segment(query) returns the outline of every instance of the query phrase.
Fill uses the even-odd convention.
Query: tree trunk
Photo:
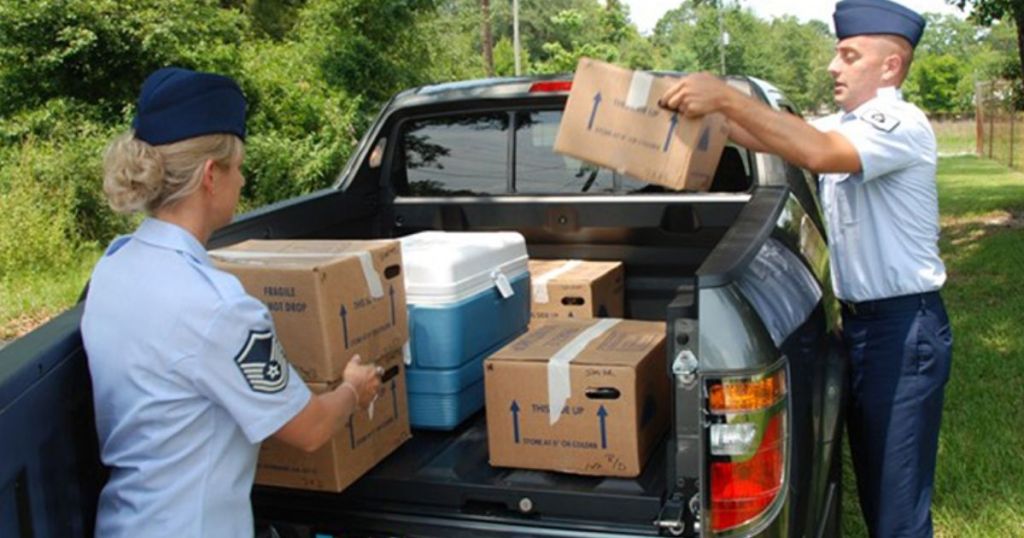
[[[482,22],[482,46],[484,59],[487,75],[492,78],[495,74],[494,68],[492,34],[490,11],[490,0],[481,0]]]
[[[1022,83],[1024,83],[1024,6],[1019,5],[1014,8],[1012,14],[1016,23],[1017,29],[1017,36],[1018,52],[1020,61],[1021,77]]]

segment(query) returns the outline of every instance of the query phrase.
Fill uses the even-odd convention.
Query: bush
[[[53,147],[39,146],[31,139],[15,151],[8,151],[0,168],[0,230],[0,274],[5,276],[18,271],[36,272],[70,264],[76,252],[74,212],[74,185],[49,181],[47,164],[53,156]]]
[[[26,182],[41,183],[42,188],[66,197],[69,225],[67,232],[70,243],[73,247],[90,242],[104,243],[115,235],[124,231],[129,222],[124,217],[114,214],[108,207],[102,189],[102,155],[107,143],[125,127],[110,127],[97,120],[97,109],[72,99],[62,98],[52,100],[37,108],[20,112],[0,124],[0,141],[9,155],[0,165],[0,189],[30,191],[35,187],[19,185]]]
[[[5,96],[0,102],[0,116],[22,109],[36,108],[55,97],[70,97],[98,106],[109,120],[115,120],[124,104],[133,102],[144,76],[159,67],[173,65],[228,72],[238,63],[233,56],[234,45],[246,35],[249,21],[240,11],[221,8],[217,2],[209,0],[104,0],[86,1],[36,0],[6,0],[0,3],[0,85]]]
[[[255,207],[328,186],[332,184],[358,140],[359,133],[353,127],[360,101],[349,97],[344,91],[330,86],[324,81],[317,64],[310,60],[310,49],[299,43],[264,43],[247,48],[244,54],[244,74],[240,80],[249,101],[248,132],[245,168],[247,183],[244,192],[244,206]]]

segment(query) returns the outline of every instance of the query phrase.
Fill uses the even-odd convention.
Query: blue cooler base
[[[409,367],[406,372],[410,426],[414,428],[441,430],[452,430],[464,420],[482,408],[484,403],[483,362],[489,356],[525,332],[524,328],[499,343],[490,347],[457,368],[442,369]]]
[[[444,430],[452,430],[468,417],[484,407],[484,384],[482,379],[456,394],[409,394],[409,415],[411,427],[421,429]]]

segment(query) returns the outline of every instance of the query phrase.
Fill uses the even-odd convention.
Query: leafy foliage
[[[831,57],[834,39],[827,26],[819,22],[801,23],[791,16],[764,22],[750,11],[733,4],[722,7],[721,25],[731,38],[725,48],[725,70],[727,74],[742,74],[766,79],[777,85],[802,109],[815,110],[829,103],[831,82],[825,67]],[[653,45],[662,51],[660,68],[687,72],[700,71],[721,72],[721,53],[719,37],[719,12],[709,1],[698,5],[686,3],[666,14],[656,26],[652,38]]]
[[[963,10],[968,6],[972,6],[971,18],[983,25],[990,26],[999,20],[1016,28],[1016,62],[1017,69],[1013,76],[1020,82],[1024,82],[1024,3],[1020,0],[947,0],[948,3],[953,4]]]
[[[71,98],[98,106],[107,120],[115,120],[126,103],[132,102],[144,77],[159,66],[174,65],[232,73],[237,62],[232,47],[246,36],[247,20],[239,11],[221,8],[215,1],[172,0],[82,1],[60,0],[6,0],[0,4],[0,85],[6,95],[19,95],[19,99],[0,100],[0,116],[21,108],[38,107],[53,98]]]
[[[101,155],[108,140],[129,127],[138,88],[145,76],[160,66],[175,65],[228,74],[240,81],[250,104],[243,207],[250,208],[331,185],[375,113],[394,93],[415,85],[484,77],[480,0],[7,0],[0,3],[0,141],[0,226],[7,230],[0,245],[0,271],[58,266],[83,249],[93,250],[135,223],[108,210],[101,189]],[[777,84],[802,110],[817,111],[831,107],[831,82],[825,68],[832,54],[834,37],[823,22],[803,23],[791,17],[765,21],[733,1],[685,0],[660,20],[650,36],[640,35],[621,0],[520,0],[521,59],[525,73],[570,72],[584,55],[636,68],[682,71],[720,70],[719,19],[731,38],[724,50],[726,73],[757,76]],[[974,5],[977,20],[992,27],[983,29],[953,17],[931,17],[905,90],[908,96],[932,111],[961,112],[970,109],[974,81],[1020,73],[1020,57],[1009,53],[1019,41],[1019,2],[983,0],[958,3]],[[496,74],[513,75],[511,3],[490,2]]]

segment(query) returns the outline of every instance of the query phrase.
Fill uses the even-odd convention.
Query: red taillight
[[[787,372],[781,365],[763,373],[745,376],[729,376],[717,379],[708,379],[707,394],[707,455],[710,459],[708,485],[710,527],[713,533],[737,530],[750,530],[775,513],[786,480],[788,427],[787,416],[788,393]]]
[[[532,84],[529,90],[530,93],[557,92],[567,92],[571,90],[572,82],[571,80],[566,80],[564,81],[550,81],[536,82]]]
[[[711,510],[712,530],[718,532],[734,528],[752,520],[762,513],[772,504],[782,487],[785,461],[784,439],[781,433],[783,415],[779,414],[771,418],[765,427],[761,442],[754,455],[745,461],[731,461],[713,462],[711,466]]]

